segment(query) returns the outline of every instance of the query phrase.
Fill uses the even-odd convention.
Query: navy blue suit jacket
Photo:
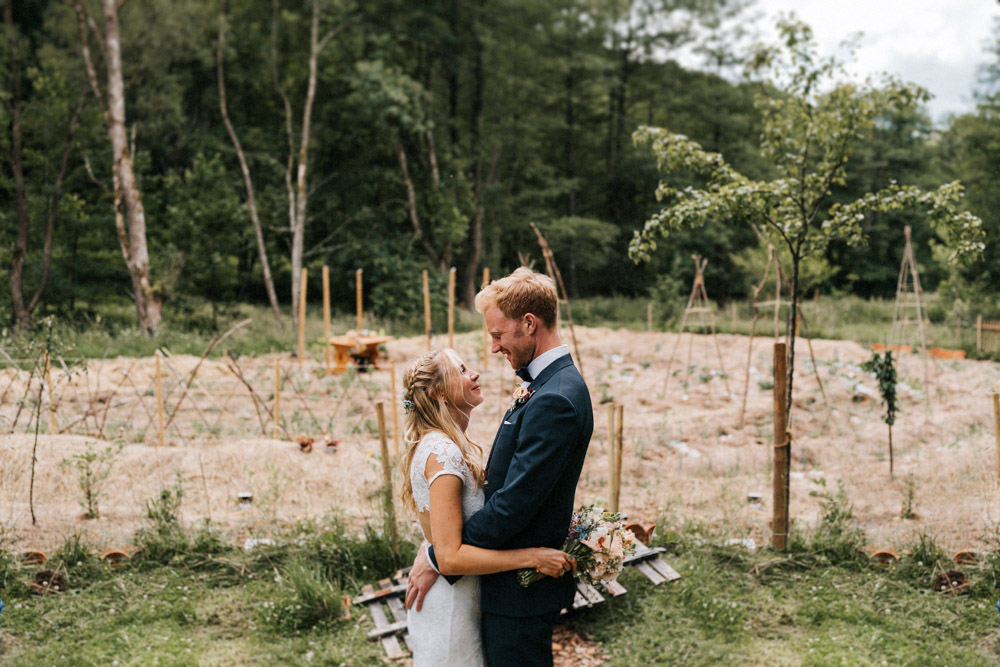
[[[575,492],[593,430],[593,410],[589,390],[568,353],[549,364],[528,387],[535,392],[527,402],[506,413],[493,443],[486,471],[486,504],[463,525],[463,543],[485,548],[503,550],[528,547],[562,548],[574,508]],[[575,592],[574,577],[545,578],[524,589],[517,583],[515,570],[481,577],[481,606],[482,612],[517,617],[549,614],[571,606]]]

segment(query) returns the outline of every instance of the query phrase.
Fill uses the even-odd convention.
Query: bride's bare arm
[[[533,568],[549,576],[558,577],[572,568],[572,558],[560,550],[545,548],[532,548],[505,550],[490,550],[462,544],[462,500],[463,482],[459,477],[452,475],[441,475],[430,485],[430,515],[431,533],[434,551],[440,572],[447,575],[488,574],[523,568]],[[436,462],[432,459],[427,462],[429,470]]]

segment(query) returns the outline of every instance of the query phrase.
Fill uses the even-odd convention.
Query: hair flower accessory
[[[414,411],[415,407],[415,403],[413,401],[406,399],[406,391],[401,396],[404,412],[408,413]]]
[[[522,386],[517,386],[514,391],[512,398],[512,402],[509,408],[511,412],[515,410],[520,406],[526,403],[531,397],[535,393],[535,389],[528,389]]]

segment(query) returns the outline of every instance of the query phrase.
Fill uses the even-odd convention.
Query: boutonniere
[[[512,402],[509,408],[511,412],[515,410],[520,406],[526,403],[535,392],[535,389],[528,389],[522,386],[517,386],[514,391],[512,398]]]

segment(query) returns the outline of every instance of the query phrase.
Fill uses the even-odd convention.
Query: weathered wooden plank
[[[608,590],[613,597],[617,597],[626,593],[627,591],[619,582],[613,581],[608,584],[607,587]]]
[[[658,585],[666,581],[665,577],[651,567],[647,561],[639,561],[634,564],[634,567],[651,581],[654,585]]]
[[[398,639],[395,635],[381,637],[381,642],[388,656],[392,660],[397,660],[408,656],[408,653],[401,648]]]
[[[407,625],[405,621],[403,622],[396,622],[374,630],[368,633],[368,638],[373,639],[390,635],[407,629]]]
[[[369,637],[375,637],[383,635],[386,628],[390,627],[390,624],[380,601],[373,601],[365,606],[369,612],[376,627],[375,633],[369,633]]]
[[[665,562],[658,558],[646,561],[649,565],[663,576],[668,581],[674,581],[680,579],[681,575],[669,565]]]
[[[585,596],[591,604],[596,604],[604,602],[604,598],[594,586],[581,581],[577,583],[577,590]]]
[[[396,622],[405,622],[407,619],[407,611],[402,600],[397,597],[388,597],[386,602]]]
[[[355,604],[366,604],[373,600],[390,596],[405,594],[407,585],[404,583],[387,588],[383,588],[376,590],[369,585],[362,588],[363,595],[354,601]]]

